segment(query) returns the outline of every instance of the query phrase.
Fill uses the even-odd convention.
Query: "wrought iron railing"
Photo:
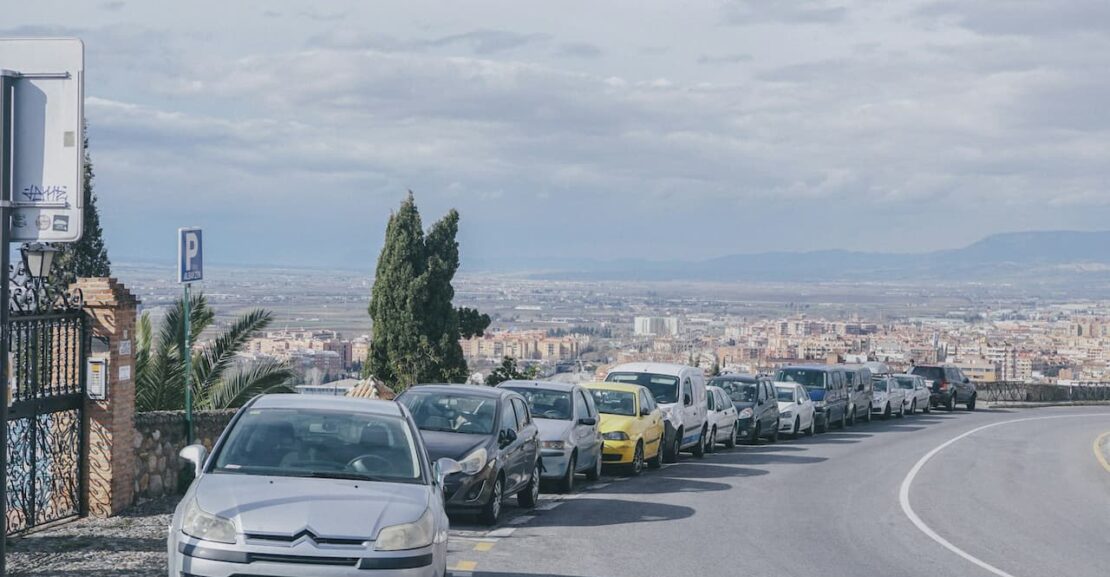
[[[1018,402],[1041,403],[1110,401],[1110,383],[1079,383],[1066,385],[1004,381],[992,383],[980,383],[976,385],[979,400],[991,402]]]

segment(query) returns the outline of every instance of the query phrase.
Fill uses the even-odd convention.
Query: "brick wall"
[[[134,417],[135,431],[133,438],[134,455],[133,462],[134,495],[141,500],[183,492],[186,487],[178,487],[181,470],[191,465],[178,457],[178,453],[186,444],[184,411],[158,411],[138,413]],[[236,411],[199,411],[194,414],[194,429],[197,441],[204,444],[210,450]]]

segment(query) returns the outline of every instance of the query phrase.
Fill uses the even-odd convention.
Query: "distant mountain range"
[[[1085,281],[1110,280],[1110,231],[1085,232],[1075,231],[1040,231],[995,234],[963,248],[911,254],[833,250],[802,252],[771,252],[733,255],[698,261],[655,261],[635,259],[612,260],[562,259],[523,262],[510,260],[475,262],[466,268],[470,272],[525,272],[531,277],[572,280],[628,280],[767,281],[788,282],[872,280],[907,281],[934,279],[965,280],[971,282],[998,280],[1042,281],[1048,284],[1068,282],[1079,276]]]

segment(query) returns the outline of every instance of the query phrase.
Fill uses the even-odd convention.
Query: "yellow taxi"
[[[603,463],[607,465],[619,465],[628,466],[633,474],[639,474],[646,464],[653,469],[662,465],[662,440],[664,432],[662,413],[658,408],[650,391],[641,385],[609,382],[599,382],[584,385],[592,394],[595,405],[600,416],[600,429],[603,439]]]

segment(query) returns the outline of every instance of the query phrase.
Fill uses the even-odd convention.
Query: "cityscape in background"
[[[1069,295],[1062,298],[1038,297],[1025,286],[1020,293],[976,283],[933,285],[905,283],[748,283],[585,281],[538,279],[523,275],[461,274],[456,280],[456,303],[486,311],[494,320],[484,336],[461,341],[474,383],[509,356],[525,367],[535,367],[541,377],[570,381],[593,380],[611,364],[646,360],[691,364],[712,372],[769,372],[783,364],[882,361],[901,371],[915,364],[943,362],[958,365],[971,379],[983,383],[1010,381],[1065,384],[1110,381],[1110,302]],[[251,341],[240,361],[246,364],[271,359],[290,363],[301,391],[342,394],[356,384],[368,353],[372,328],[366,309],[372,281],[369,274],[350,271],[213,267],[202,289],[220,313],[216,324],[259,305],[274,312],[275,322],[269,330]],[[168,268],[120,264],[115,272],[142,298],[144,310],[157,318],[179,293]]]

